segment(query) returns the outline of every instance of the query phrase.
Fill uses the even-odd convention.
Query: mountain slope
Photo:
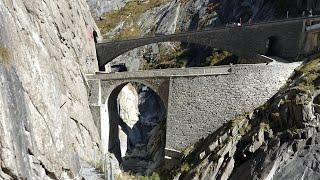
[[[88,104],[84,73],[94,72],[98,69],[95,54],[94,42],[91,35],[96,26],[90,14],[88,5],[82,0],[78,1],[22,0],[1,0],[0,5],[0,130],[0,160],[1,164],[0,171],[0,179],[52,179],[74,177],[79,173],[82,160],[93,161],[93,152],[95,148],[98,154],[99,140],[96,128],[94,125]]]
[[[181,165],[176,171],[176,178],[181,179],[286,179],[317,179],[320,175],[319,163],[320,141],[320,121],[319,100],[320,58],[316,57],[295,71],[293,76],[281,90],[263,106],[258,108],[252,113],[241,116],[231,121],[216,132],[205,139],[200,141],[196,144],[185,151],[185,156],[182,160]]]

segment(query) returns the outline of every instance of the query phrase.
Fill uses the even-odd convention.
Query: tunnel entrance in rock
[[[119,85],[111,94],[108,101],[109,121],[110,128],[109,135],[109,151],[115,155],[125,172],[137,173],[147,175],[156,170],[164,161],[166,115],[166,109],[164,104],[159,95],[149,87],[143,84],[134,82]]]
[[[275,36],[271,36],[267,39],[266,44],[267,51],[266,55],[269,56],[277,56],[278,54],[278,50],[279,46],[278,48],[279,41],[277,37]]]

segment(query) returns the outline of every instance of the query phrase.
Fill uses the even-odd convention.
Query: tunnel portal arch
[[[275,36],[272,36],[268,37],[268,38],[266,42],[266,48],[267,50],[266,55],[269,56],[276,56],[278,55],[279,47],[280,49],[279,44],[279,37]]]

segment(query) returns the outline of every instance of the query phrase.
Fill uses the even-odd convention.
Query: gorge
[[[289,60],[298,62],[285,63],[283,58],[269,57],[275,61],[247,65],[253,59],[245,59],[219,49],[193,44],[177,42],[165,42],[139,47],[120,56],[106,65],[106,72],[97,73],[99,69],[93,31],[97,33],[99,42],[103,38],[110,41],[141,37],[209,29],[222,25],[243,22],[258,22],[306,15],[310,15],[310,9],[316,15],[319,11],[319,2],[315,0],[274,1],[270,0],[191,0],[172,1],[162,0],[114,0],[110,1],[92,0],[63,1],[59,0],[0,0],[0,179],[137,179],[141,178],[174,179],[316,179],[320,176],[319,162],[319,57],[317,49],[309,55],[301,56]],[[130,131],[128,136],[123,132],[118,133],[121,152],[109,153],[109,142],[116,141],[108,134],[103,134],[102,120],[108,117],[104,113],[108,108],[104,105],[107,101],[108,88],[113,91],[112,104],[117,118],[125,122]],[[142,77],[143,73],[151,73],[148,79],[155,77],[154,71],[166,72],[160,76],[170,84],[168,92],[172,92],[167,98]],[[212,74],[199,77],[183,74],[186,69],[218,69],[222,67],[204,67],[209,65],[225,65],[227,75]],[[171,167],[161,168],[168,140],[176,140],[169,143],[171,147],[180,146],[178,155]],[[156,69],[177,68],[183,76],[175,77],[170,70],[152,70]],[[130,72],[106,73],[123,66]],[[184,118],[188,119],[189,123],[181,124],[174,122]],[[122,73],[130,78],[125,81],[121,80]],[[192,129],[197,123],[206,127]],[[316,45],[319,39],[313,36],[312,40]],[[174,131],[175,128],[190,130],[186,131]],[[216,126],[209,123],[222,121]],[[118,163],[119,156],[125,163]],[[117,126],[111,130],[123,130]],[[230,96],[223,90],[230,90]],[[175,107],[174,111],[170,111],[170,107]],[[201,134],[201,138],[192,134]],[[225,111],[218,109],[227,107]]]

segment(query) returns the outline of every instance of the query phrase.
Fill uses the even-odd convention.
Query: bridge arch
[[[210,30],[198,31],[166,35],[160,35],[153,37],[147,37],[143,38],[112,42],[104,42],[96,44],[97,56],[100,69],[106,64],[118,56],[132,49],[149,44],[163,42],[181,42],[199,44],[227,51],[239,56],[247,58],[253,58],[260,54],[266,55],[268,50],[266,47],[266,40],[270,37],[274,36],[279,37],[277,44],[277,56],[284,58],[294,58],[301,54],[309,53],[309,50],[305,50],[304,47],[306,44],[306,35],[310,33],[306,27],[306,22],[319,20],[318,15],[317,17],[307,18],[302,18],[290,19],[275,21],[252,24],[214,28]]]
[[[96,44],[97,51],[97,55],[99,62],[99,68],[103,69],[105,64],[111,61],[117,57],[136,48],[142,47],[148,45],[156,43],[171,42],[177,42],[201,45],[219,49],[230,52],[236,55],[246,57],[252,57],[257,53],[250,49],[246,49],[248,41],[247,37],[242,37],[241,34],[235,36],[236,33],[232,32],[223,32],[218,30],[214,33],[208,31],[204,31],[189,33],[183,33],[172,35],[163,35],[159,36],[128,40],[111,42],[102,43]],[[263,43],[258,46],[263,46],[264,50],[260,53],[264,54],[265,50],[265,46]]]
[[[137,83],[145,86],[148,88],[158,96],[158,103],[162,104],[164,109],[165,114],[165,118],[161,120],[166,122],[167,105],[163,104],[166,102],[161,96],[158,91],[158,88],[151,83],[143,80],[128,80],[124,81],[119,81],[114,83],[110,88],[109,94],[105,101],[103,118],[101,118],[101,132],[102,146],[105,146],[104,150],[114,154],[118,161],[121,163],[123,162],[122,155],[126,152],[122,152],[120,145],[121,140],[119,136],[120,131],[119,130],[119,126],[127,132],[122,131],[127,134],[128,140],[128,144],[129,142],[130,135],[135,129],[128,126],[121,118],[119,114],[119,106],[118,97],[121,91],[124,87],[130,83]],[[162,142],[165,143],[165,140]]]

